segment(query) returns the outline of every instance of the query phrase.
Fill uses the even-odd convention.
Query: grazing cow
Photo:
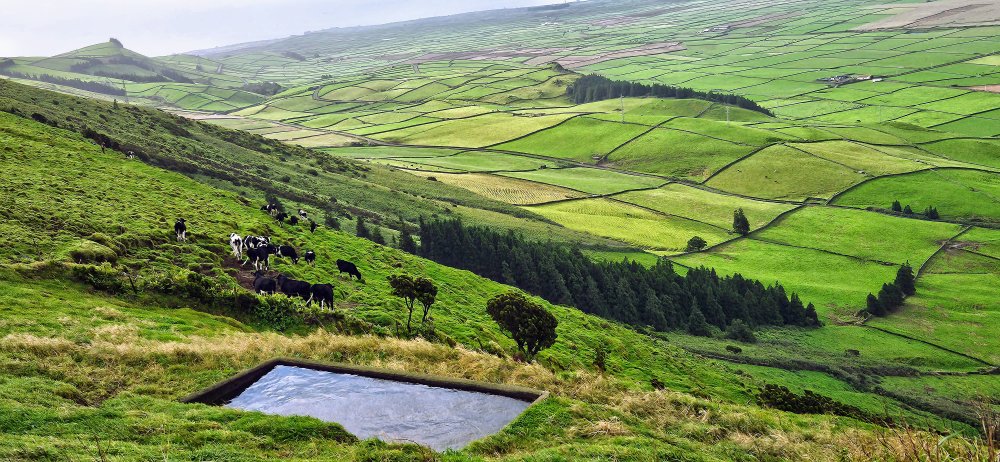
[[[291,246],[287,245],[283,245],[278,248],[276,255],[283,258],[290,258],[294,264],[298,264],[299,257],[296,250]]]
[[[308,215],[306,211],[302,209],[298,209],[298,215],[301,219],[306,220],[308,219]]]
[[[244,242],[242,238],[236,233],[231,233],[229,242],[231,247],[234,255],[237,259],[243,259],[243,254]]]
[[[255,248],[251,248],[246,251],[247,260],[242,264],[245,265],[252,261],[254,265],[255,270],[267,270],[269,267],[269,261],[270,255],[276,253],[276,249],[274,245],[270,244],[266,244]]]
[[[279,290],[283,293],[289,296],[297,296],[305,300],[310,299],[312,285],[307,282],[291,279],[283,275],[279,275],[276,280]]]
[[[332,306],[334,294],[333,291],[333,286],[329,284],[312,284],[310,291],[310,297],[307,303],[308,307],[313,301],[317,301],[320,305],[321,309],[326,307],[327,303]]]
[[[181,218],[175,222],[174,228],[175,232],[178,242],[186,242],[186,235],[187,229],[185,219]]]
[[[296,216],[292,216],[288,218],[290,225],[297,225],[299,221],[299,218]]]
[[[313,233],[314,233],[318,226],[316,222],[312,220],[308,220],[310,221],[310,232]]]
[[[284,222],[284,221],[288,216],[287,214],[283,212],[278,212],[280,213],[274,214],[274,218],[278,221],[280,222]]]
[[[356,277],[358,281],[362,281],[362,276],[360,272],[354,263],[350,262],[340,259],[336,262],[339,273],[348,273],[349,276]]]
[[[253,285],[255,293],[262,294],[273,295],[276,291],[277,287],[276,280],[266,277],[263,271],[259,270],[254,273],[255,278]]]
[[[314,264],[316,258],[316,255],[314,251],[310,250],[304,254],[304,258],[307,264],[311,265],[315,265]]]
[[[244,249],[258,248],[264,245],[268,245],[270,242],[269,238],[264,236],[251,236],[247,235],[243,240],[243,245]]]

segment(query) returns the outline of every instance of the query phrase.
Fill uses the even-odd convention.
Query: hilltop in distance
[[[1000,8],[997,3],[942,0],[920,3],[707,1],[595,0],[330,30],[159,57],[143,56],[118,38],[51,57],[0,57],[0,237],[0,456],[6,460],[499,460],[789,460],[1000,461],[1000,59]],[[472,422],[408,421],[384,408],[371,440],[335,417],[237,409],[211,390],[240,391],[254,381],[221,382],[276,358],[359,369],[361,375],[487,392],[534,402],[486,437],[450,446],[393,438],[390,427],[438,437]],[[379,402],[418,403],[416,395]]]

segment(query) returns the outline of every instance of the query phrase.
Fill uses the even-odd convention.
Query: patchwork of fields
[[[641,0],[576,2],[562,8],[476,13],[447,24],[416,22],[373,29],[321,31],[261,45],[159,58],[147,65],[126,69],[141,78],[169,67],[185,78],[167,82],[118,81],[101,76],[108,57],[131,54],[98,45],[53,58],[17,58],[1,71],[69,77],[121,86],[129,102],[156,105],[189,117],[392,170],[394,179],[461,188],[537,219],[528,224],[490,210],[454,204],[455,215],[494,227],[499,223],[535,238],[607,244],[584,250],[596,260],[632,259],[648,266],[665,257],[680,268],[709,266],[722,276],[739,273],[767,284],[778,282],[814,305],[826,326],[810,331],[788,328],[761,330],[759,346],[745,345],[742,357],[726,352],[731,341],[670,334],[671,340],[690,350],[737,362],[746,373],[799,388],[810,386],[876,411],[881,402],[853,387],[842,375],[874,373],[885,396],[912,396],[924,410],[967,412],[975,390],[997,390],[978,370],[1000,365],[1000,231],[1000,30],[1000,26],[954,27],[939,24],[887,27],[913,7],[863,0],[766,2],[751,0],[664,3]],[[613,98],[578,105],[569,97],[575,81],[585,75],[745,96],[774,115],[699,99]],[[862,319],[866,296],[892,280],[903,263],[918,270],[917,293],[892,317]],[[17,80],[85,96],[113,97],[19,76]],[[738,208],[747,216],[750,233],[736,233],[733,217]],[[276,94],[255,93],[248,82],[280,85]],[[926,375],[904,376],[891,369],[902,364]],[[688,248],[694,236],[706,241],[703,249]]]

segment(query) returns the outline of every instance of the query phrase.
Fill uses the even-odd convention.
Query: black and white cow
[[[278,288],[281,292],[291,297],[296,296],[301,298],[304,300],[309,300],[311,296],[311,291],[312,285],[307,282],[295,280],[283,275],[279,275],[276,280]]]
[[[314,251],[310,250],[304,254],[304,259],[308,265],[314,265],[316,257],[316,255]]]
[[[271,244],[267,244],[254,248],[246,249],[245,255],[247,256],[247,260],[242,264],[245,265],[250,262],[253,262],[255,270],[265,270],[269,269],[269,259],[272,254],[276,253],[277,250],[275,246]]]
[[[186,235],[187,231],[186,222],[184,218],[180,218],[175,222],[174,229],[178,242],[186,242]]]
[[[329,284],[313,284],[310,289],[310,297],[307,302],[307,306],[311,305],[311,303],[315,301],[319,303],[321,308],[325,308],[327,304],[332,306],[334,294],[333,286]]]
[[[340,259],[339,258],[336,262],[339,273],[348,273],[349,276],[356,277],[358,281],[362,281],[362,276],[360,272],[354,263],[350,262]]]
[[[264,272],[259,270],[254,273],[255,279],[253,285],[255,293],[262,294],[272,295],[276,292],[277,286],[276,280],[266,277]]]
[[[249,235],[243,238],[243,248],[246,249],[257,248],[261,246],[266,245],[270,243],[270,239],[265,236],[249,236]]]
[[[301,219],[306,220],[308,220],[308,216],[307,212],[303,209],[298,209],[298,215]]]
[[[316,222],[312,220],[308,220],[310,221],[310,232],[313,233],[314,233],[318,226]]]
[[[281,245],[277,251],[276,256],[284,258],[288,258],[292,260],[293,264],[298,264],[299,257],[295,248],[291,246],[287,245]]]
[[[236,233],[232,233],[230,236],[229,243],[232,249],[234,257],[240,260],[243,258],[244,240]]]

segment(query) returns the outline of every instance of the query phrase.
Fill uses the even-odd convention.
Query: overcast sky
[[[0,30],[0,56],[49,56],[116,37],[128,48],[147,55],[156,56],[264,39],[284,37],[327,28],[375,24],[480,10],[556,3],[560,0],[0,0],[0,14],[3,18]]]

